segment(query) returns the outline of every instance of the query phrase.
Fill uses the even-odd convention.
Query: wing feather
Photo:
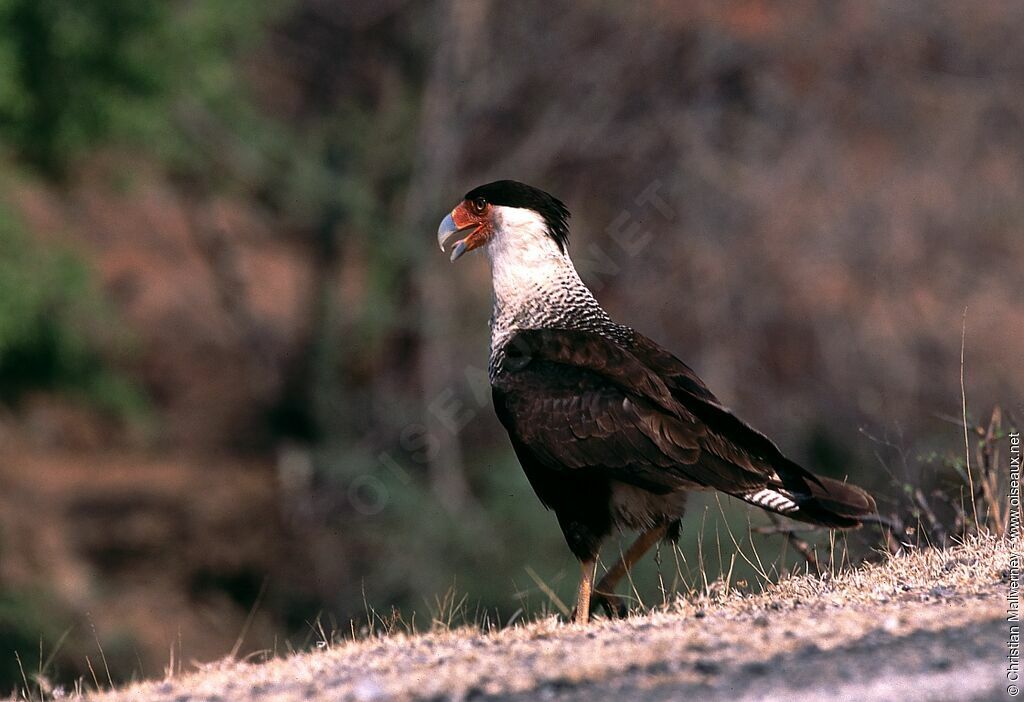
[[[519,333],[510,345],[509,363],[498,370],[493,385],[496,410],[513,439],[553,470],[595,470],[625,482],[666,490],[699,486],[730,490],[755,488],[765,482],[765,471],[749,462],[715,461],[713,468],[701,463],[702,454],[718,443],[708,434],[706,425],[673,395],[665,381],[624,348],[595,334],[563,330],[533,330]]]
[[[817,524],[840,527],[854,526],[875,508],[873,499],[861,489],[816,476],[786,458],[771,440],[745,423],[723,406],[694,372],[676,357],[634,331],[630,343],[618,343],[597,334],[575,330],[524,330],[515,335],[492,381],[495,408],[530,476],[538,464],[562,476],[574,471],[591,471],[656,492],[692,487],[716,488],[764,508]]]

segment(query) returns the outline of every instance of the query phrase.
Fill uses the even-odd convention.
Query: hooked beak
[[[438,230],[438,243],[440,248],[443,252],[447,244],[466,227],[460,229],[455,223],[453,216],[450,212],[442,221]],[[451,251],[451,261],[453,262],[463,255],[468,249],[465,238],[458,241]]]
[[[450,261],[454,262],[464,254],[482,245],[486,239],[486,222],[480,218],[472,215],[464,206],[460,205],[447,215],[441,223],[438,230],[438,243],[442,251],[457,235],[469,231],[465,236],[457,241],[451,251]]]

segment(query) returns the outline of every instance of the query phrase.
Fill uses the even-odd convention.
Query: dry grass
[[[586,627],[562,623],[556,616],[487,633],[471,628],[444,629],[421,635],[400,633],[360,640],[322,642],[322,649],[257,664],[227,660],[202,667],[194,673],[97,695],[103,701],[358,699],[463,699],[478,695],[573,694],[588,686],[683,690],[695,685],[710,689],[731,670],[761,671],[768,676],[785,672],[788,661],[882,637],[898,641],[922,632],[937,640],[946,632],[955,636],[961,628],[1000,619],[1005,605],[1000,582],[1015,544],[990,536],[981,536],[946,550],[907,550],[888,557],[884,563],[865,565],[850,570],[789,577],[759,594],[722,593],[685,598],[625,620],[600,620]],[[874,663],[862,661],[856,665],[869,671]],[[832,656],[843,661],[854,653]]]
[[[933,674],[936,641],[958,651],[962,640],[978,642],[978,627],[985,628],[984,644],[999,643],[1005,601],[1000,583],[1017,543],[1003,539],[1010,510],[997,444],[1004,435],[998,408],[987,426],[977,427],[977,486],[963,465],[969,508],[962,500],[943,538],[918,514],[916,527],[898,513],[879,519],[883,539],[875,553],[878,562],[852,567],[845,536],[834,534],[824,543],[805,542],[802,529],[780,521],[736,535],[719,500],[723,531],[715,527],[713,541],[705,542],[706,524],[700,524],[697,559],[689,561],[677,546],[663,572],[659,561],[660,605],[646,606],[631,579],[625,596],[636,604],[640,614],[625,620],[599,620],[586,628],[565,623],[558,615],[517,622],[521,610],[505,623],[466,605],[469,598],[453,588],[428,606],[428,616],[407,618],[397,609],[382,613],[367,606],[365,623],[343,629],[318,619],[309,625],[316,652],[263,652],[239,661],[237,655],[253,616],[246,620],[229,656],[213,664],[189,664],[173,646],[164,679],[115,690],[103,646],[93,627],[97,655],[86,659],[88,672],[71,691],[55,688],[46,681],[48,664],[38,671],[23,671],[20,699],[37,700],[93,698],[114,701],[361,699],[466,699],[481,696],[559,697],[617,690],[626,696],[656,689],[666,699],[697,693],[704,697],[735,691],[734,674],[801,695],[837,696],[820,684],[851,679],[902,657],[893,684],[916,685],[924,699],[950,681]],[[955,670],[964,700],[998,677],[989,661],[997,659],[986,649],[986,656],[963,657],[972,668]],[[804,573],[789,569],[783,551],[768,559],[759,550],[753,534],[780,535],[802,556]],[[538,589],[548,597],[548,608],[568,615],[569,607],[533,570],[527,570]],[[871,690],[855,686],[840,695],[887,699],[892,690],[884,686]],[[813,665],[839,667],[813,681],[799,678],[816,656],[827,658]],[[736,580],[736,565],[748,565],[755,582]],[[966,530],[971,535],[951,541],[953,530]]]

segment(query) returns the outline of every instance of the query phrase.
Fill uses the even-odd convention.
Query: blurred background
[[[711,2],[307,0],[253,1],[0,0],[0,690],[22,684],[20,666],[49,685],[78,679],[153,677],[195,660],[301,648],[373,611],[427,627],[459,610],[497,624],[558,607],[545,588],[570,604],[577,570],[554,521],[535,499],[491,410],[485,372],[490,294],[486,261],[474,255],[453,266],[435,247],[436,224],[470,187],[499,178],[521,179],[558,195],[573,211],[571,252],[607,310],[686,359],[725,402],[804,464],[875,490],[883,515],[920,516],[912,495],[962,478],[961,336],[966,312],[964,375],[969,425],[984,424],[997,404],[1008,422],[1024,413],[1024,303],[1021,256],[1024,197],[1024,5],[1014,2]],[[728,527],[742,540],[767,518],[726,502],[696,500],[676,557],[703,558],[714,578],[734,562]],[[637,581],[639,594],[658,600],[654,564],[646,563]],[[699,587],[693,570],[671,567],[676,589]],[[873,526],[851,537],[865,550],[880,539]],[[780,539],[759,546],[770,561]]]

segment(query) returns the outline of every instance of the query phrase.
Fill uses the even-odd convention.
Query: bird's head
[[[438,230],[438,242],[443,252],[446,246],[453,243],[450,260],[454,261],[467,252],[480,248],[526,251],[564,255],[568,244],[568,224],[569,212],[561,201],[540,189],[513,180],[501,180],[477,187],[467,193],[462,201],[442,221]]]

